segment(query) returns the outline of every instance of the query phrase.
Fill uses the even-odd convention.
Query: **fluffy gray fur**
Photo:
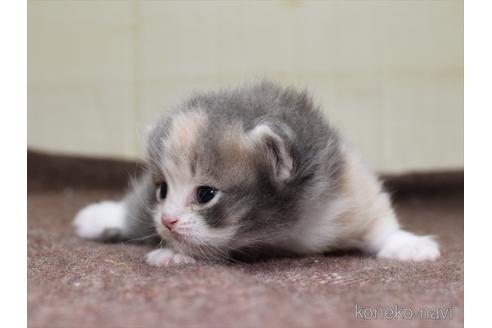
[[[239,254],[247,254],[254,257],[259,254],[314,253],[340,248],[355,247],[387,257],[418,260],[438,257],[439,253],[437,246],[429,237],[418,237],[400,230],[387,195],[371,172],[364,169],[351,154],[311,100],[307,93],[265,82],[254,86],[195,95],[165,115],[152,127],[147,140],[146,170],[124,199],[121,212],[115,205],[106,204],[107,210],[124,213],[123,223],[100,225],[90,218],[105,212],[96,208],[81,211],[75,223],[80,236],[107,241],[150,241],[164,243],[173,251],[196,259],[227,258]],[[158,199],[158,189],[163,184],[177,179],[187,171],[191,181],[204,181],[220,191],[220,197],[208,207],[193,202],[185,207],[202,222],[193,222],[194,226],[205,224],[200,238],[183,238],[164,229],[160,218],[166,199]],[[160,265],[160,256],[148,257],[148,263]],[[402,252],[401,243],[408,243],[409,247]],[[170,259],[174,256],[164,252],[162,258]],[[220,243],[212,239],[216,235],[221,237]],[[171,187],[167,194],[175,192]]]

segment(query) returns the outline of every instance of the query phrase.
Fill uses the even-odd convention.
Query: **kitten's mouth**
[[[165,229],[163,233],[161,232],[160,234],[163,239],[170,239],[175,242],[179,244],[188,245],[194,245],[197,243],[194,243],[193,238],[188,235],[178,231]]]
[[[201,258],[201,257],[210,258],[216,258],[220,256],[220,252],[219,252],[213,247],[205,241],[201,242],[195,237],[187,231],[180,231],[180,229],[168,229],[158,225],[158,232],[162,239],[167,241],[173,245],[177,249],[185,253]]]
[[[168,241],[172,246],[174,248],[179,251],[199,259],[207,260],[208,261],[213,260],[217,260],[224,257],[225,255],[222,251],[206,243],[201,243],[195,239],[194,239],[192,235],[188,235],[181,233],[177,231],[171,231],[167,230],[160,231],[161,238]]]
[[[170,231],[170,236],[171,234],[172,238],[180,242],[185,242],[186,244],[188,237],[178,232],[174,231]]]

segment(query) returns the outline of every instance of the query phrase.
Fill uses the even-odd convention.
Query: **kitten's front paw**
[[[386,241],[382,249],[378,252],[377,256],[383,258],[397,259],[403,261],[413,261],[436,260],[440,255],[439,246],[430,236],[418,236],[405,231],[399,230],[390,235]]]
[[[125,220],[126,210],[123,202],[104,201],[102,202],[89,205],[80,210],[75,217],[73,223],[78,236],[89,239],[95,239],[109,241],[117,239],[122,236],[125,226]]]
[[[191,264],[196,263],[196,260],[189,256],[183,254],[177,253],[172,250],[168,248],[164,248],[162,249],[157,249],[148,253],[146,257],[146,261],[149,265],[154,266],[160,267],[165,266],[169,266],[181,264]]]

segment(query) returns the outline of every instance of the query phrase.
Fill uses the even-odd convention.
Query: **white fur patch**
[[[440,253],[438,245],[430,236],[418,236],[402,230],[397,230],[397,231],[389,235],[385,240],[380,251],[377,253],[377,257],[395,259],[403,261],[413,261],[434,260],[440,256]]]
[[[148,253],[146,257],[146,261],[149,265],[158,267],[175,265],[184,264],[191,264],[196,263],[195,259],[189,256],[178,253],[168,248],[163,248],[161,249],[157,249]]]
[[[98,239],[107,228],[114,228],[124,230],[125,228],[125,221],[126,209],[123,202],[108,201],[104,201],[99,203],[95,203],[87,206],[80,210],[75,217],[73,224],[76,230],[76,234],[81,237],[91,239]]]

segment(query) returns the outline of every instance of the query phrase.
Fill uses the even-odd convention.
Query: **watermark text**
[[[361,320],[392,320],[396,319],[405,320],[411,320],[415,319],[426,320],[452,320],[454,309],[453,307],[425,307],[416,309],[409,307],[405,307],[397,304],[389,306],[362,306],[358,304],[355,304],[355,318]]]

